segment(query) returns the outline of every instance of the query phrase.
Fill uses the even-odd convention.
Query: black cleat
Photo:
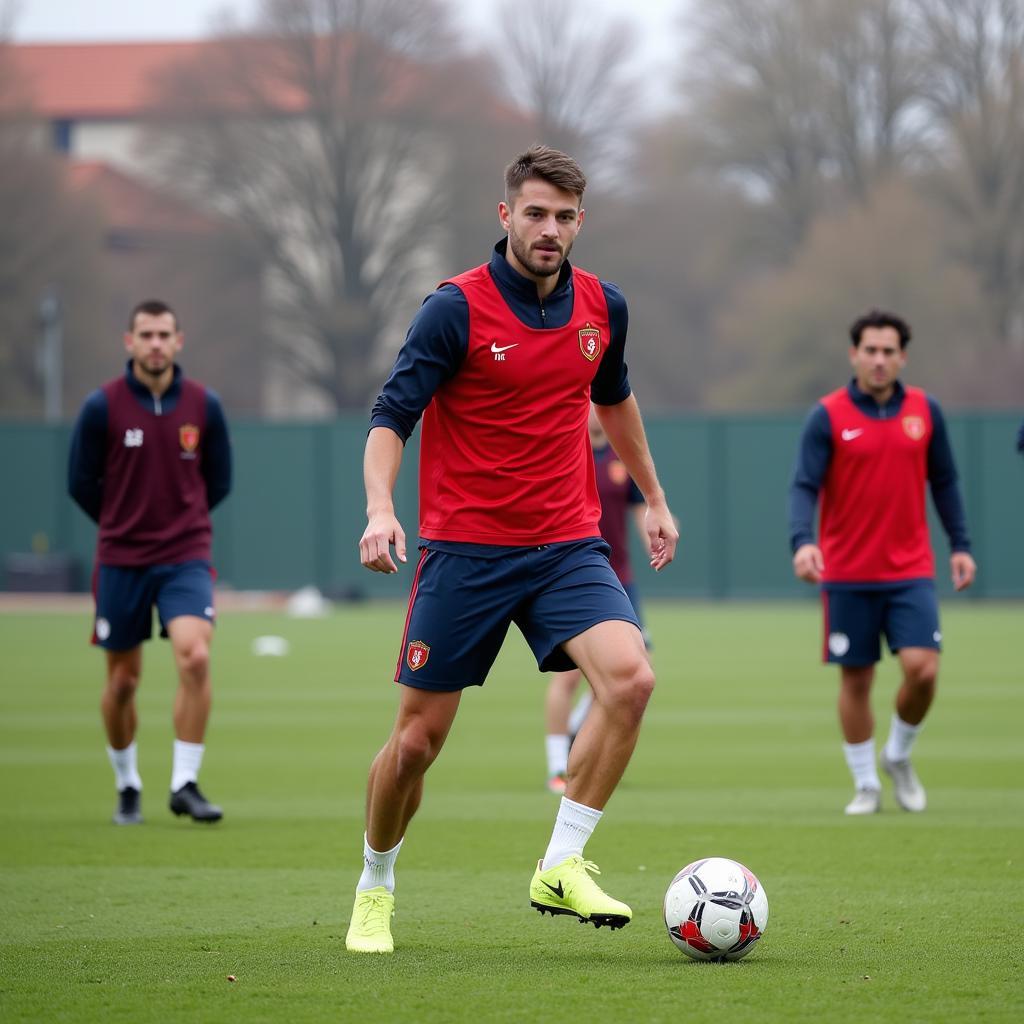
[[[218,821],[223,817],[221,808],[208,802],[199,789],[195,782],[189,782],[170,795],[169,805],[170,810],[177,816],[188,815],[195,821],[210,823]]]
[[[117,825],[127,825],[140,824],[144,821],[141,812],[141,794],[139,790],[132,787],[128,787],[118,792],[118,806],[112,818],[113,823]]]

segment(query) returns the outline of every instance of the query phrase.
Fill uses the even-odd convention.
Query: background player
[[[221,809],[209,803],[197,786],[211,701],[209,654],[214,621],[210,510],[230,492],[231,451],[225,418],[217,394],[186,378],[174,359],[185,341],[172,308],[160,300],[148,300],[134,307],[123,339],[129,358],[125,374],[92,393],[83,405],[73,433],[69,462],[69,494],[99,526],[94,583],[96,609],[93,642],[106,650],[106,681],[101,708],[119,798],[114,820],[117,824],[141,823],[141,781],[137,764],[135,694],[142,670],[142,642],[151,637],[153,605],[158,609],[162,635],[170,638],[179,681],[174,707],[174,741],[170,811],[207,823],[221,819]]]
[[[487,263],[443,284],[422,306],[373,411],[364,460],[368,523],[360,543],[361,562],[372,571],[393,573],[406,555],[405,534],[394,513],[392,494],[405,442],[423,413],[420,466],[420,559],[415,573],[396,679],[402,684],[394,731],[370,768],[364,862],[345,945],[355,952],[390,952],[395,859],[423,792],[423,776],[443,746],[466,686],[482,685],[512,621],[524,634],[543,670],[584,669],[596,699],[571,754],[569,780],[547,850],[534,871],[529,900],[539,910],[618,928],[631,920],[631,909],[598,888],[582,851],[630,758],[654,681],[635,614],[607,559],[608,546],[598,534],[600,507],[586,425],[592,398],[610,441],[645,496],[653,567],[660,570],[673,559],[678,533],[658,480],[623,360],[628,310],[618,289],[566,261],[582,223],[585,177],[574,159],[541,145],[517,157],[506,171],[505,198],[497,207],[506,234]]]
[[[927,796],[910,763],[912,747],[935,693],[941,638],[934,581],[934,562],[926,519],[925,481],[930,484],[933,501],[951,544],[951,575],[957,591],[969,587],[975,576],[955,466],[939,404],[919,389],[902,385],[899,380],[911,334],[909,326],[896,315],[875,310],[854,322],[850,329],[853,381],[823,398],[805,423],[790,495],[790,522],[794,572],[800,579],[822,584],[825,621],[825,661],[840,664],[839,715],[846,759],[857,790],[845,813],[866,814],[880,810],[880,782],[876,768],[870,693],[883,632],[893,653],[899,656],[903,676],[880,764],[892,779],[897,802],[907,811],[924,811]],[[814,541],[813,512],[821,494],[820,546]]]
[[[649,543],[645,526],[646,509],[643,496],[609,443],[596,412],[592,406],[588,422],[588,432],[593,452],[598,493],[601,502],[600,533],[610,547],[610,562],[635,611],[648,649],[649,644],[644,626],[630,559],[627,520],[631,517],[645,548]],[[548,790],[560,796],[566,789],[569,751],[572,739],[581,727],[593,698],[588,687],[574,709],[571,703],[583,676],[579,669],[553,673],[545,700],[547,777]]]

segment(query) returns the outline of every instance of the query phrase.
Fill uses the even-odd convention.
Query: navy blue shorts
[[[565,671],[576,667],[560,645],[602,621],[623,619],[639,627],[638,616],[608,561],[609,546],[599,538],[476,554],[423,549],[413,582],[405,628],[395,681],[426,690],[456,691],[472,685],[482,685],[502,645],[510,624],[514,621],[526,639],[542,671]]]
[[[824,661],[848,666],[863,666],[876,663],[881,658],[880,637],[884,634],[892,654],[909,647],[942,649],[937,597],[934,582],[930,580],[916,580],[905,584],[891,587],[870,589],[824,588],[822,592],[824,611]]]
[[[182,563],[137,567],[98,565],[93,587],[96,609],[92,642],[108,650],[127,651],[152,637],[152,611],[154,604],[158,612],[162,637],[167,637],[166,626],[174,618],[185,615],[214,620],[213,584],[214,573],[210,564],[202,559]]]

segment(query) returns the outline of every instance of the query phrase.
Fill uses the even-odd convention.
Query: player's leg
[[[902,672],[902,682],[897,694],[888,738],[881,757],[882,769],[892,778],[896,800],[903,809],[914,812],[924,811],[927,802],[926,793],[911,763],[911,753],[925,718],[934,700],[939,666],[941,635],[939,628],[938,605],[934,585],[929,582],[915,583],[891,592],[887,611],[886,630],[890,646],[898,656]]]
[[[98,566],[94,575],[93,586],[96,609],[92,642],[105,650],[106,674],[100,706],[107,742],[107,755],[115,774],[118,802],[113,818],[114,824],[125,825],[142,823],[141,804],[142,779],[139,773],[136,737],[138,721],[135,695],[141,678],[142,642],[151,636],[152,595],[148,572],[145,568]]]
[[[164,633],[170,640],[178,681],[173,707],[174,737],[169,807],[176,816],[187,815],[196,821],[211,823],[220,820],[223,815],[221,808],[208,800],[199,788],[199,776],[205,752],[205,736],[212,703],[210,656],[213,634],[213,578],[209,565],[201,561],[159,567],[160,584],[156,601]]]
[[[654,679],[635,614],[607,559],[607,545],[600,541],[583,541],[536,552],[536,577],[544,583],[523,615],[516,619],[543,669],[564,669],[573,664],[581,669],[593,693],[593,704],[569,754],[569,780],[544,857],[539,861],[530,886],[531,905],[543,913],[572,915],[599,926],[621,927],[631,919],[631,908],[606,894],[591,877],[598,869],[583,857],[583,851],[632,754]]]
[[[547,786],[550,791],[558,795],[564,794],[566,788],[570,742],[570,714],[572,710],[572,700],[581,679],[581,674],[578,669],[553,673],[547,689],[545,705],[545,718],[546,730],[545,743],[547,762]]]
[[[390,922],[394,907],[394,866],[408,826],[420,803],[425,773],[437,757],[453,723],[465,685],[482,685],[506,634],[516,598],[509,586],[507,560],[471,557],[435,551],[423,551],[413,581],[396,679],[401,684],[399,708],[390,736],[373,761],[369,772],[363,862],[345,947],[353,952],[386,953],[394,951]]]
[[[855,787],[854,798],[844,807],[847,815],[871,814],[879,811],[881,786],[876,767],[873,714],[870,701],[876,663],[881,654],[879,638],[881,611],[878,595],[871,591],[838,589],[822,591],[825,620],[825,661],[840,666],[840,681],[837,707],[843,742],[843,753]]]
[[[394,866],[408,826],[422,799],[424,775],[439,753],[454,721],[462,691],[437,692],[402,686],[398,713],[391,735],[371,765],[367,790],[366,831],[364,837],[364,867],[358,883],[346,944],[348,951],[389,953],[394,950],[389,921],[394,909]]]
[[[141,807],[142,780],[138,770],[136,735],[138,722],[135,696],[141,676],[142,654],[141,645],[126,651],[106,651],[106,679],[101,701],[101,713],[107,738],[107,754],[115,775],[115,783],[118,793],[118,805],[113,817],[114,823],[119,825],[138,824],[142,822]]]

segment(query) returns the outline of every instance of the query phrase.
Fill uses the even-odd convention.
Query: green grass
[[[164,806],[170,770],[172,674],[166,643],[148,644],[140,702],[145,826],[119,829],[108,824],[115,797],[97,712],[102,656],[88,649],[86,616],[10,614],[0,618],[3,670],[0,706],[0,1020],[160,1022],[173,1021],[726,1021],[1018,1021],[1024,1018],[1024,795],[1024,697],[1020,640],[1024,606],[954,602],[943,609],[946,644],[939,698],[915,757],[930,794],[927,814],[900,814],[887,792],[883,815],[849,820],[840,813],[851,792],[834,716],[835,671],[816,664],[819,630],[817,606],[653,604],[648,609],[659,681],[637,753],[586,853],[602,865],[607,889],[633,905],[634,923],[615,934],[539,915],[526,902],[532,866],[548,840],[556,802],[543,788],[542,680],[514,632],[485,689],[469,691],[446,749],[428,777],[425,798],[399,860],[394,957],[347,955],[342,942],[360,863],[365,769],[390,728],[397,695],[391,678],[404,611],[398,604],[346,607],[320,622],[253,613],[223,615],[215,643],[215,702],[202,785],[226,810],[225,822],[209,828],[172,818]],[[706,854],[730,856],[749,864],[766,887],[772,913],[765,937],[749,958],[732,966],[691,963],[671,946],[659,917],[663,889],[681,865]],[[883,740],[896,679],[891,659],[880,668],[875,704]],[[292,643],[288,658],[253,658],[250,641],[261,633],[280,633]]]

